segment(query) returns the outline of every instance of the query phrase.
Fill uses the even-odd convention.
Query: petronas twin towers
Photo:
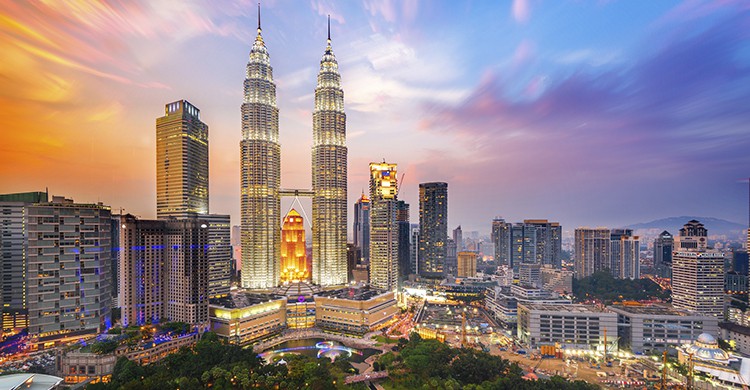
[[[252,289],[266,289],[278,286],[280,281],[281,229],[280,198],[282,194],[279,133],[279,114],[276,101],[276,91],[269,55],[262,37],[259,12],[257,36],[250,52],[244,84],[244,100],[242,105],[241,178],[241,241],[242,251],[241,286]],[[347,216],[347,169],[346,118],[338,64],[331,48],[329,19],[327,47],[321,60],[315,93],[315,105],[313,113],[312,184],[313,263],[312,272],[313,283],[324,286],[345,284],[347,279],[346,242]]]

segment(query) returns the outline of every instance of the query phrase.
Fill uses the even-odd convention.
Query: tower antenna
[[[261,15],[260,2],[258,2],[258,29],[260,32],[261,28]]]
[[[330,43],[331,38],[330,29],[330,13],[328,16],[328,40]]]

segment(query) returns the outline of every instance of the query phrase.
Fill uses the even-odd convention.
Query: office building
[[[610,246],[611,236],[609,228],[577,228],[575,231],[575,277],[579,279],[589,276],[595,272],[609,269],[611,265],[610,256]]]
[[[207,214],[209,210],[208,126],[200,120],[200,110],[184,99],[165,105],[165,115],[156,119],[156,138],[157,218],[182,217],[197,214]]]
[[[660,277],[671,278],[672,258],[672,254],[674,246],[674,238],[668,231],[663,231],[654,241],[653,247],[654,259],[654,268],[656,275]]]
[[[238,291],[220,299],[212,299],[209,307],[210,323],[210,330],[216,333],[219,338],[233,344],[244,346],[260,340],[277,334],[287,327],[287,297],[275,295],[258,294]]]
[[[279,195],[281,167],[280,161],[279,126],[279,114],[276,101],[276,90],[269,54],[262,37],[259,16],[257,35],[250,52],[244,83],[244,96],[241,108],[242,122],[241,159],[241,237],[242,255],[241,287],[255,289],[268,289],[277,286],[280,279],[279,258],[281,241],[281,231],[278,226],[281,220]]]
[[[208,292],[209,298],[225,296],[228,295],[231,286],[232,264],[231,228],[230,215],[208,214],[197,216],[207,224],[208,234],[208,254],[209,277]]]
[[[410,229],[411,229],[410,236],[410,273],[415,274],[419,274],[419,235],[420,229],[418,224],[411,224]]]
[[[615,341],[618,327],[617,314],[613,312],[598,309],[593,306],[573,304],[547,304],[520,302],[518,304],[517,337],[525,344],[533,348],[543,345],[555,345],[556,343],[565,348],[574,348],[595,350],[602,347],[605,343],[604,332],[610,335],[605,342],[609,345]]]
[[[399,310],[396,299],[395,292],[378,290],[367,287],[360,288],[345,288],[337,290],[330,290],[318,293],[314,296],[315,308],[316,326],[327,331],[352,335],[361,336],[378,328],[385,326]]]
[[[398,268],[399,231],[397,219],[398,200],[397,164],[383,163],[370,163],[370,197],[371,201],[370,220],[370,284],[376,288],[386,290],[391,290],[397,287],[399,273]]]
[[[420,183],[419,187],[420,209],[420,232],[419,265],[420,275],[431,277],[443,277],[445,270],[445,266],[447,243],[448,238],[447,229],[448,217],[447,213],[448,191],[448,184],[443,182],[433,182],[431,183]]]
[[[78,204],[69,199],[55,196],[51,202],[26,204],[24,226],[26,233],[24,249],[26,266],[25,290],[28,312],[28,328],[33,349],[46,348],[102,332],[111,326],[110,309],[112,305],[111,290],[111,212],[109,207],[98,204]]]
[[[674,251],[681,251],[685,250],[694,251],[703,251],[707,250],[707,230],[702,223],[696,220],[691,220],[682,227],[679,231],[679,235],[674,238]]]
[[[346,246],[347,242],[347,158],[346,135],[346,115],[344,111],[344,97],[337,61],[332,51],[329,20],[327,47],[321,60],[315,92],[315,106],[313,112],[312,183],[313,194],[312,207],[313,243],[313,253],[312,282],[323,286],[347,284]]]
[[[702,333],[716,334],[718,330],[718,318],[711,316],[706,316],[682,310],[674,309],[665,305],[630,305],[615,304],[607,308],[618,315],[618,334],[620,347],[630,350],[634,353],[643,354],[660,353],[666,350],[674,354],[677,348],[695,339]]]
[[[557,222],[550,222],[544,219],[528,219],[523,222],[525,226],[534,226],[536,234],[536,263],[543,265],[550,265],[556,268],[560,268],[562,260],[562,226]]]
[[[455,229],[453,231],[453,239],[456,244],[456,248],[457,252],[459,252],[464,251],[464,247],[462,229],[460,225]]]
[[[507,222],[501,218],[495,218],[492,222],[492,229],[491,238],[495,247],[494,258],[497,264],[512,267],[510,243],[511,241],[511,230],[512,224]]]
[[[610,259],[611,263],[609,267],[613,277],[621,279],[640,279],[640,246],[639,237],[633,235],[632,229],[612,229],[610,233]]]
[[[304,222],[302,217],[294,208],[285,216],[282,228],[281,257],[281,282],[286,283],[303,281],[307,281],[310,275],[310,271],[307,267],[305,233]]]
[[[672,300],[674,308],[692,311],[698,313],[722,318],[724,311],[724,255],[718,252],[684,251],[677,250],[673,253],[672,280]]]
[[[458,261],[457,255],[458,255],[456,242],[452,239],[448,237],[446,244],[446,255],[444,269],[446,274],[453,275],[457,275]]]
[[[457,270],[457,277],[461,278],[464,277],[476,277],[477,271],[477,257],[476,253],[463,251],[464,252],[458,252],[457,257],[458,261]]]
[[[120,241],[122,246],[120,252],[120,301],[123,326],[140,325],[158,322],[164,319],[203,326],[208,324],[209,248],[209,221],[195,218],[160,220],[142,220],[129,214],[120,216]]]
[[[398,250],[399,276],[399,280],[403,281],[407,279],[411,269],[410,225],[409,216],[409,204],[403,201],[398,201],[396,218],[398,226]]]
[[[370,199],[363,192],[361,196],[354,205],[354,222],[353,231],[354,245],[361,249],[361,263],[365,264],[369,264],[370,222]]]

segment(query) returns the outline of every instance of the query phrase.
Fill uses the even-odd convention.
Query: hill
[[[666,230],[676,236],[680,228],[689,221],[694,219],[699,221],[705,225],[709,235],[721,235],[734,236],[740,234],[747,228],[745,225],[730,221],[711,217],[685,216],[672,217],[655,220],[650,222],[633,224],[625,227],[637,230]]]

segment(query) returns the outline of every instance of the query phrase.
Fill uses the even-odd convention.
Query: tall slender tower
[[[208,193],[209,167],[208,126],[200,120],[200,110],[186,100],[180,100],[165,105],[165,116],[156,119],[157,155],[156,167],[157,187],[157,218],[182,217],[199,214],[207,214],[209,210],[209,197]]]
[[[241,285],[246,288],[261,289],[278,286],[280,274],[279,263],[281,235],[280,224],[280,155],[278,110],[276,102],[276,91],[269,56],[261,34],[260,13],[259,7],[257,36],[250,52],[244,83],[244,100],[241,108],[242,118],[241,165],[241,235],[242,257]]]
[[[312,182],[312,186],[314,194],[312,203],[313,217],[313,283],[325,286],[343,284],[347,282],[347,160],[346,133],[346,116],[344,110],[344,98],[337,61],[332,51],[330,35],[330,18],[329,16],[327,46],[322,58],[315,91],[315,107],[313,113]]]
[[[380,163],[370,163],[370,197],[371,201],[370,242],[370,284],[378,289],[391,290],[397,287],[399,271],[399,231],[397,218],[398,208],[397,193],[398,195],[397,165],[384,162]]]

